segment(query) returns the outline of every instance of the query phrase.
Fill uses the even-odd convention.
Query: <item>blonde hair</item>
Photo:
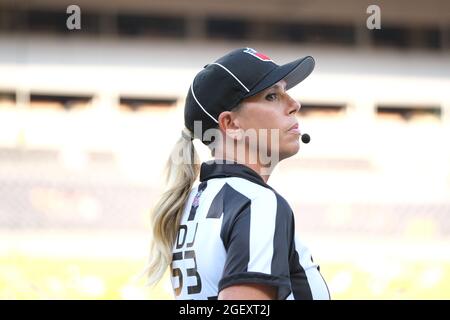
[[[166,166],[166,178],[167,184],[166,189],[150,213],[151,231],[152,237],[150,247],[150,254],[147,266],[144,271],[147,275],[148,285],[154,285],[162,278],[172,260],[172,248],[176,237],[185,203],[189,195],[191,189],[199,173],[199,159],[192,140],[193,134],[189,129],[184,128],[182,134],[172,151]]]

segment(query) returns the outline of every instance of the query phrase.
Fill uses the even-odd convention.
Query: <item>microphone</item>
[[[303,143],[308,144],[310,141],[311,140],[309,135],[305,133],[306,134],[302,134],[301,137],[301,139]]]

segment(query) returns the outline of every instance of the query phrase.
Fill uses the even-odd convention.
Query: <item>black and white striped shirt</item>
[[[319,271],[319,266],[314,262],[308,249],[302,245],[295,233],[294,215],[287,201],[268,185],[264,181],[258,173],[243,164],[208,161],[201,164],[200,183],[193,187],[186,203],[173,249],[173,259],[171,265],[171,279],[176,299],[216,299],[221,290],[234,284],[253,283],[270,285],[278,288],[278,299],[329,299],[330,295],[326,284]]]

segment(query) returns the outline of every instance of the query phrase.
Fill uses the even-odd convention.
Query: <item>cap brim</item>
[[[286,90],[290,89],[298,84],[310,75],[314,69],[315,63],[314,59],[310,55],[305,57],[286,64],[280,66],[272,71],[251,90],[246,94],[244,98],[252,96],[270,87],[281,80],[286,80]]]

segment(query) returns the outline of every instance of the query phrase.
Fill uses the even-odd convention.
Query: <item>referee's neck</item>
[[[216,160],[227,160],[234,161],[240,164],[244,165],[248,167],[257,173],[261,176],[266,184],[268,180],[275,166],[276,165],[269,166],[260,164],[259,162],[255,163],[253,163],[246,161],[241,161],[237,159],[221,158],[217,158],[216,156]]]

